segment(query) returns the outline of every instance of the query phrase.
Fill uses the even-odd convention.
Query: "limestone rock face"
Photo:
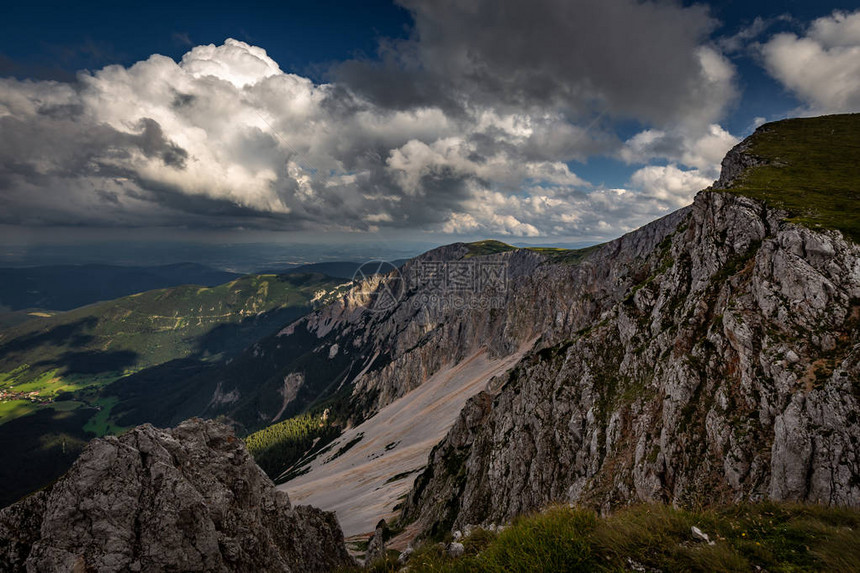
[[[784,213],[730,192],[708,190],[699,194],[691,208],[603,246],[567,276],[553,282],[548,270],[539,267],[533,275],[548,278],[542,290],[563,294],[562,312],[579,311],[579,317],[548,324],[535,348],[494,388],[471,399],[445,439],[433,450],[426,470],[417,479],[403,510],[406,520],[419,520],[425,532],[442,533],[472,525],[500,522],[558,500],[587,504],[603,509],[643,500],[687,504],[769,499],[860,507],[860,247],[835,232],[818,232],[786,222]],[[745,165],[741,149],[728,167]],[[530,296],[540,306],[541,291]]]
[[[194,419],[164,431],[145,424],[120,436],[93,440],[66,475],[54,485],[0,511],[0,561],[13,571],[322,571],[350,563],[335,515],[310,507],[292,507],[286,493],[278,491],[226,425]]]

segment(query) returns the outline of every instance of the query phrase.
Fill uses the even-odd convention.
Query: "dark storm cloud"
[[[0,170],[7,173],[16,172],[20,174],[28,173],[33,178],[56,176],[74,176],[98,174],[102,176],[129,176],[132,172],[122,167],[121,162],[128,159],[137,150],[147,157],[160,159],[166,165],[179,169],[183,168],[188,152],[166,138],[160,125],[152,118],[142,118],[137,125],[139,133],[121,132],[105,124],[89,124],[73,120],[81,115],[80,105],[63,105],[40,108],[38,118],[30,121],[22,121],[12,116],[0,117]]]
[[[401,108],[434,104],[448,109],[471,105],[503,105],[513,108],[560,107],[571,113],[587,113],[596,106],[609,114],[665,123],[677,117],[679,109],[692,111],[698,95],[694,85],[700,79],[701,63],[696,51],[715,25],[704,5],[683,7],[673,2],[641,2],[634,0],[537,0],[526,2],[515,0],[431,1],[399,0],[415,17],[414,35],[410,40],[382,45],[382,62],[350,61],[335,69],[336,77],[381,106]]]

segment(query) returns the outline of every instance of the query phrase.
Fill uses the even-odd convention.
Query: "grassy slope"
[[[89,386],[102,386],[124,375],[179,358],[195,357],[207,361],[228,357],[307,309],[310,302],[319,291],[330,291],[341,281],[318,275],[252,275],[215,287],[182,286],[151,291],[85,307],[0,331],[0,387],[17,392],[39,391],[41,396],[55,396],[62,391],[77,392]]]
[[[836,229],[855,242],[860,241],[860,113],[785,120],[761,126],[749,139],[749,154],[765,160],[768,164],[752,168],[732,187],[731,192],[751,197],[788,210],[792,221],[814,228]]]
[[[429,542],[418,548],[409,561],[410,572],[522,572],[587,571],[602,572],[639,570],[672,572],[767,571],[818,571],[839,572],[860,571],[860,512],[854,510],[764,503],[755,505],[741,505],[702,511],[683,511],[660,505],[646,505],[629,508],[606,518],[597,517],[592,511],[559,506],[538,514],[519,518],[499,535],[479,530],[462,540],[467,553],[459,559],[448,558],[437,544]],[[400,567],[393,555],[385,562],[378,562],[370,571],[397,571]],[[695,539],[690,532],[695,525],[714,541],[713,545]]]

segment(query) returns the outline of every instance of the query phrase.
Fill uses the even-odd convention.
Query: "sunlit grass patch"
[[[9,400],[11,401],[0,402],[0,424],[2,424],[12,420],[26,415],[34,411],[38,407],[28,400]]]
[[[760,200],[789,211],[789,220],[812,228],[838,230],[855,242],[860,241],[860,113],[809,118],[790,119],[764,125],[749,138],[750,146],[747,153],[764,161],[763,165],[751,168],[730,188],[731,192]]]

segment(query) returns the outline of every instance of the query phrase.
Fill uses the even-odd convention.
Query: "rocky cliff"
[[[349,394],[347,412],[353,423],[340,438],[299,462],[290,472],[295,477],[282,485],[293,498],[336,512],[347,535],[369,532],[380,518],[392,518],[431,450],[451,426],[466,400],[506,373],[537,340],[560,340],[601,320],[601,313],[623,299],[636,277],[647,277],[660,264],[647,257],[689,215],[686,209],[648,225],[634,237],[625,237],[599,249],[585,252],[519,249],[497,243],[457,244],[431,251],[403,266],[400,300],[381,309],[372,287],[362,297],[358,289],[342,301],[308,316],[284,331],[280,344],[312,338],[318,345],[311,362],[299,363],[305,390],[311,377],[339,362],[348,374],[329,381],[336,388],[340,383]],[[480,283],[469,289],[452,289],[453,284],[433,286],[425,275],[428,270],[447,272],[446,281],[455,273],[502,271],[504,280],[489,287]]]
[[[275,490],[271,481],[253,461],[242,444],[227,427],[213,421],[190,420],[171,430],[159,430],[145,424],[120,436],[92,441],[68,473],[54,485],[0,511],[0,562],[4,571],[304,571],[326,571],[351,562],[346,552],[342,534],[334,515],[307,506],[292,507],[286,494]]]
[[[294,414],[322,396],[347,389],[350,422],[358,423],[422,384],[435,373],[485,348],[491,358],[500,358],[516,352],[522,344],[553,330],[569,331],[584,328],[599,319],[599,314],[625,293],[624,285],[635,273],[649,272],[647,256],[687,213],[685,208],[643,228],[633,241],[625,237],[601,249],[579,251],[518,249],[500,243],[454,244],[434,249],[406,263],[398,272],[360,282],[344,298],[289,325],[276,336],[249,349],[246,357],[237,361],[218,386],[219,395],[232,395],[231,402],[211,403],[205,415],[225,413],[249,425],[268,423]],[[504,274],[490,286],[482,283],[482,274],[489,268]],[[461,288],[449,283],[452,272],[472,273]],[[388,288],[394,293],[394,300],[379,295]]]
[[[723,166],[722,191],[706,190],[697,196],[692,207],[600,248],[566,276],[537,271],[542,290],[527,297],[540,305],[546,292],[559,318],[546,326],[541,339],[496,388],[471,398],[445,439],[432,451],[427,469],[417,478],[403,510],[404,521],[417,521],[425,533],[438,534],[467,525],[499,522],[554,501],[587,503],[604,509],[642,500],[686,504],[772,499],[860,507],[860,248],[837,231],[818,231],[786,221],[790,214],[733,190],[749,170],[766,162],[748,154],[749,143],[732,150]]]

